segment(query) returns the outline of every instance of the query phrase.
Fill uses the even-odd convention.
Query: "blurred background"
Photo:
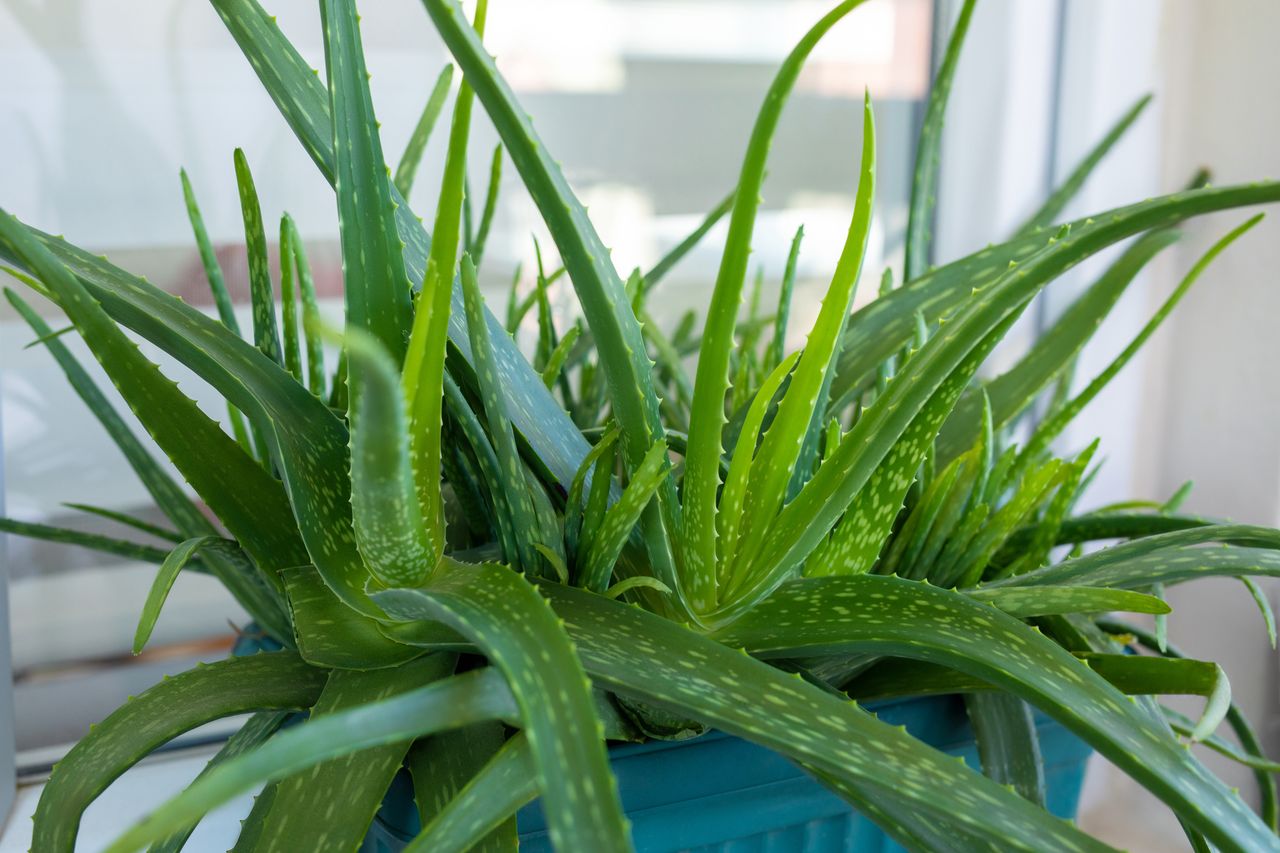
[[[334,200],[209,5],[175,0],[1,0],[0,13],[0,205],[48,232],[59,233],[212,312],[212,304],[184,210],[177,171],[187,169],[233,294],[248,305],[247,272],[231,150],[245,149],[269,223],[287,209],[299,223],[322,295],[332,304],[341,287]],[[1267,0],[1214,4],[1148,0],[981,0],[949,105],[938,202],[935,261],[948,261],[1007,235],[1141,95],[1156,98],[1065,214],[1068,219],[1178,189],[1203,165],[1219,184],[1280,176],[1280,62],[1272,42],[1280,27],[1280,4]],[[492,0],[487,45],[590,211],[621,272],[654,263],[732,188],[754,114],[777,65],[801,34],[832,5],[825,0]],[[1062,438],[1068,450],[1101,435],[1107,462],[1086,499],[1091,506],[1132,498],[1165,499],[1188,478],[1196,482],[1187,510],[1280,525],[1280,224],[1268,221],[1226,252],[1143,353]],[[864,88],[876,102],[880,167],[876,217],[860,300],[885,264],[900,269],[912,154],[933,69],[958,4],[945,0],[871,0],[827,36],[802,74],[774,144],[754,249],[766,303],[776,295],[792,233],[806,228],[792,326],[807,330],[841,245],[852,208]],[[147,654],[133,659],[128,645],[154,569],[77,549],[9,537],[6,547],[18,766],[37,773],[119,702],[168,673],[224,655],[245,617],[214,582],[188,574],[176,585]],[[5,515],[107,533],[111,524],[65,507],[68,500],[153,517],[146,493],[50,359],[6,304],[0,310],[0,414]],[[1280,753],[1280,707],[1275,662],[1254,604],[1242,584],[1224,580],[1172,591],[1171,637],[1187,651],[1225,664],[1237,698],[1258,725],[1273,755]],[[363,3],[365,48],[388,161],[398,159],[446,56],[416,0]],[[1131,288],[1084,355],[1078,374],[1088,380],[1123,347],[1200,253],[1245,213],[1190,223],[1186,237]],[[1148,850],[1180,849],[1186,841],[1165,811],[1096,759],[1085,795],[1082,822],[1114,844]],[[552,244],[507,161],[485,264],[489,302],[500,305],[512,276],[533,282],[536,244]],[[718,229],[668,277],[651,308],[663,324],[706,305],[724,232]],[[1099,269],[1093,262],[1054,284],[1004,347],[1005,359],[1025,347]],[[313,67],[324,65],[317,13],[311,0],[273,0],[266,4]],[[434,209],[448,119],[441,119],[410,198],[419,215]],[[143,348],[216,418],[226,415],[219,397],[156,350]],[[472,193],[482,197],[496,135],[481,117],[473,135]],[[1253,797],[1251,777],[1210,757],[1213,767]],[[563,283],[554,293],[556,311],[573,316],[574,293]]]

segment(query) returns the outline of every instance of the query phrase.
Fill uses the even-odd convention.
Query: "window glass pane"
[[[208,4],[161,0],[123,0],[110,4],[0,6],[0,79],[23,83],[4,86],[0,112],[8,131],[0,136],[0,204],[33,224],[66,237],[211,312],[211,302],[184,212],[177,170],[187,168],[234,297],[247,300],[246,265],[231,151],[242,146],[254,171],[270,236],[279,213],[290,210],[305,237],[321,294],[334,310],[341,278],[333,198]],[[777,66],[803,32],[829,9],[826,0],[547,0],[539,3],[493,0],[487,43],[591,214],[622,273],[651,264],[687,234],[732,187],[756,110]],[[872,0],[834,30],[808,63],[778,130],[752,260],[763,271],[765,304],[775,296],[791,236],[801,223],[806,231],[793,323],[807,329],[846,234],[857,177],[863,90],[875,98],[880,156],[877,212],[861,299],[873,293],[875,273],[899,252],[905,225],[910,152],[928,75],[932,5],[928,0]],[[13,639],[21,749],[72,741],[97,717],[165,672],[224,655],[243,614],[215,583],[192,573],[179,578],[146,655],[133,660],[127,650],[154,567],[60,546],[11,537]],[[76,501],[162,520],[117,451],[67,385],[53,361],[6,305],[0,308],[0,357],[7,513],[21,519],[129,536],[128,530],[61,505]],[[394,165],[446,56],[417,0],[363,3],[363,35],[387,157]],[[522,262],[529,283],[534,241],[554,249],[508,160],[485,266],[492,301]],[[673,323],[686,307],[704,308],[719,259],[720,229],[676,269],[653,304],[661,322]],[[272,0],[266,4],[310,64],[322,66],[317,7],[311,0]],[[432,138],[410,202],[430,221],[444,153],[446,114]],[[152,347],[143,350],[215,419],[226,415],[217,393]],[[472,193],[482,199],[495,133],[481,118],[473,135]],[[574,295],[564,281],[554,295],[557,312],[572,314]],[[103,376],[78,339],[63,337],[96,377]]]

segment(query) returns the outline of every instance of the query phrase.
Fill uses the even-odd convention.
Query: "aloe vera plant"
[[[655,713],[752,739],[791,758],[910,847],[1094,850],[1107,846],[1046,812],[1031,705],[1060,722],[1169,805],[1195,845],[1245,851],[1279,848],[1274,768],[1234,706],[1221,667],[1181,657],[1164,642],[1098,613],[1169,614],[1160,590],[1198,577],[1280,575],[1280,531],[1179,515],[1175,503],[1078,513],[1097,444],[1057,457],[1053,440],[1137,349],[1218,254],[1258,223],[1256,215],[1221,238],[1114,364],[1072,397],[1073,358],[1134,276],[1193,215],[1280,201],[1280,184],[1192,188],[1069,223],[1056,217],[1143,105],[1139,104],[1009,241],[932,269],[927,227],[946,100],[974,2],[966,2],[933,88],[917,156],[904,273],[884,276],[879,298],[850,314],[863,269],[876,177],[875,112],[867,95],[853,217],[820,312],[801,349],[784,335],[802,233],[793,241],[776,312],[739,312],[771,141],[809,52],[861,0],[844,0],[816,23],[782,64],[750,134],[736,188],[666,259],[625,278],[482,43],[485,0],[469,22],[454,0],[423,0],[461,75],[430,236],[406,201],[427,136],[442,111],[452,71],[442,72],[392,181],[371,99],[352,0],[321,0],[326,67],[314,74],[257,0],[211,0],[308,155],[334,187],[344,265],[344,328],[322,325],[302,241],[287,214],[281,221],[279,292],[268,261],[262,206],[243,152],[234,156],[253,283],[253,340],[241,336],[187,176],[182,187],[220,318],[214,319],[107,262],[0,211],[0,250],[15,278],[64,312],[162,452],[221,524],[214,526],[140,442],[42,317],[11,289],[6,294],[131,463],[172,528],[82,506],[158,538],[166,547],[3,519],[0,528],[157,563],[135,641],[142,648],[183,570],[214,574],[283,649],[199,668],[148,689],[90,732],[54,770],[35,814],[34,850],[72,851],[82,811],[110,782],[164,741],[213,718],[256,712],[196,780],[112,843],[110,851],[179,850],[202,815],[236,794],[262,787],[236,849],[353,850],[399,769],[409,768],[424,828],[411,850],[512,849],[516,808],[540,795],[557,850],[626,851],[631,843],[608,762],[607,743],[655,731]],[[554,240],[527,295],[513,283],[503,324],[485,308],[477,277],[506,157],[536,203]],[[1038,292],[1080,261],[1129,238],[1137,239],[1021,360],[998,377],[980,373],[984,360]],[[863,699],[963,692],[978,736],[980,774],[864,711]],[[666,332],[653,324],[644,303],[666,272],[725,215],[729,231],[707,313]],[[227,398],[228,435],[136,349],[124,328],[162,348]],[[1264,794],[1258,815],[1198,762],[1180,737],[1203,742],[1255,769]],[[467,203],[469,123],[478,106],[500,134],[483,206]],[[556,329],[547,290],[563,276],[577,294],[582,318]],[[1163,716],[1152,695],[1205,695],[1201,719]],[[508,331],[536,315],[537,349],[526,358]],[[1039,400],[1048,412],[1020,443],[1016,429]],[[1238,749],[1214,734],[1224,718],[1241,737]],[[325,364],[325,339],[340,345],[336,370]],[[1126,654],[1126,642],[1161,650],[1161,656]]]

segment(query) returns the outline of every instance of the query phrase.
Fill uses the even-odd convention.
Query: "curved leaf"
[[[1113,763],[1158,796],[1223,850],[1274,849],[1277,840],[1240,799],[1195,760],[1153,719],[1053,641],[1014,619],[946,590],[896,578],[866,575],[804,580],[785,585],[747,615],[715,635],[719,640],[764,657],[869,652],[941,663],[980,678],[1041,708],[1089,743]]]
[[[219,765],[137,823],[106,848],[107,853],[130,853],[173,832],[243,791],[262,783],[280,780],[322,762],[362,750],[398,743],[426,734],[465,726],[479,721],[515,717],[511,696],[494,670],[482,669],[456,676],[351,710],[329,714],[282,732],[257,749]]]
[[[835,23],[860,4],[861,0],[844,0],[809,30],[796,45],[777,72],[754,125],[741,168],[725,246],[707,314],[695,380],[684,483],[682,541],[682,573],[689,588],[688,595],[696,612],[709,612],[716,602],[716,498],[720,487],[719,466],[723,452],[724,402],[729,386],[729,362],[739,306],[770,145],[786,101],[810,52]]]
[[[194,556],[203,549],[224,544],[226,540],[216,536],[204,536],[184,540],[165,556],[147,596],[135,634],[132,649],[134,655],[140,654],[150,637],[170,590],[178,575]]]
[[[115,778],[166,741],[207,722],[243,712],[264,709],[305,709],[315,702],[323,685],[326,673],[307,665],[293,652],[275,652],[231,659],[210,665],[204,665],[166,680],[129,701],[97,726],[58,762],[44,788],[34,818],[32,848],[47,853],[72,853],[82,812]],[[169,832],[181,830],[193,822],[184,820],[169,827]],[[150,839],[160,842],[164,833]]]

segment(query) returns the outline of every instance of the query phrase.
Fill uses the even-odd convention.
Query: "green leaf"
[[[1206,525],[1188,529],[1148,536],[991,584],[987,588],[1018,586],[1091,586],[1141,588],[1157,583],[1168,585],[1196,578],[1220,575],[1251,575],[1274,576],[1280,574],[1280,532],[1268,528],[1243,525]],[[1208,548],[1195,547],[1210,542],[1226,543],[1222,547]]]
[[[321,5],[332,128],[335,180],[346,299],[346,321],[348,326],[368,332],[384,347],[398,367],[404,360],[407,334],[411,325],[410,287],[402,255],[402,245],[396,226],[390,183],[370,96],[355,3],[324,0]]]
[[[774,418],[753,461],[748,486],[735,565],[729,568],[730,584],[738,577],[745,577],[784,503],[807,434],[816,422],[820,429],[825,420],[821,398],[857,284],[871,227],[875,187],[876,152],[874,119],[869,96],[864,101],[862,136],[863,144],[856,200],[844,247],[818,316]]]
[[[393,590],[377,593],[374,598],[392,618],[402,620],[439,619],[473,640],[492,663],[506,673],[534,754],[553,845],[560,850],[608,851],[628,849],[627,832],[602,741],[601,728],[585,673],[559,621],[534,588],[510,570],[496,565],[467,566],[445,557],[440,575],[421,590]],[[583,809],[583,803],[593,803],[595,808]]]
[[[307,387],[317,398],[325,395],[326,378],[323,346],[319,332],[321,321],[315,285],[306,256],[304,245],[295,223],[286,213],[283,218],[289,234],[289,245],[302,299],[303,329],[307,359]]]
[[[902,579],[867,575],[812,579],[788,583],[738,621],[714,635],[719,640],[764,657],[867,652],[930,661],[974,675],[1041,708],[1094,747],[1110,761],[1164,801],[1223,850],[1267,849],[1275,839],[1239,798],[1199,764],[1170,736],[1169,731],[1051,640],[1017,620],[946,590]]]
[[[845,699],[654,615],[579,590],[547,584],[543,588],[568,629],[585,667],[599,685],[621,695],[679,711],[728,733],[765,745],[836,779],[849,780],[898,803],[922,825],[951,821],[1002,849],[1108,849],[1070,826],[895,728],[881,722]],[[767,707],[747,696],[767,696]]]
[[[1265,624],[1270,645],[1274,651],[1277,646],[1277,633],[1275,616],[1269,600],[1264,591],[1250,577],[1240,577],[1258,607]]]
[[[185,540],[168,553],[161,565],[147,596],[135,634],[132,649],[134,655],[140,654],[150,637],[170,590],[179,573],[198,552],[207,548],[230,545],[234,548],[234,544],[216,536],[203,536]]]
[[[409,408],[413,470],[424,519],[430,527],[430,537],[436,548],[432,562],[444,551],[444,514],[439,485],[441,463],[442,392],[453,281],[460,235],[460,214],[465,192],[466,158],[474,96],[471,86],[463,80],[454,107],[443,176],[433,226],[434,235],[416,308],[403,375],[404,392]],[[487,3],[477,5],[477,26],[482,29]],[[483,358],[493,358],[487,346]]]
[[[309,663],[317,667],[358,670],[373,670],[400,665],[422,655],[422,649],[410,647],[385,637],[376,621],[356,617],[351,610],[320,577],[313,566],[297,566],[282,571],[299,654]],[[468,648],[467,644],[451,631],[441,629],[438,633],[439,649]]]
[[[774,321],[774,332],[766,355],[765,368],[770,369],[783,361],[786,347],[786,330],[790,317],[790,310],[798,264],[799,251],[805,230],[801,224],[793,237],[787,259],[781,284],[777,309]]]
[[[283,332],[283,344],[284,366],[288,372],[301,382],[303,377],[298,324],[297,297],[297,286],[295,282],[295,268],[293,263],[292,234],[287,216],[281,218],[279,233],[279,242],[281,285],[281,305]]]
[[[946,107],[964,41],[977,0],[965,0],[951,33],[931,89],[916,149],[906,232],[903,282],[912,282],[928,269],[931,239],[930,226],[936,199],[941,143]]]
[[[985,290],[990,283],[1005,275],[1011,261],[1025,266],[1029,256],[1044,248],[1045,234],[1029,234],[975,253],[928,272],[854,313],[845,331],[845,340],[855,342],[843,347],[836,380],[832,389],[833,410],[844,407],[860,389],[870,387],[876,367],[913,339],[917,310],[931,324],[969,302],[974,289]],[[1193,189],[1106,211],[1071,223],[1071,238],[1055,252],[1054,265],[1065,259],[1075,263],[1113,243],[1146,231],[1170,227],[1195,215],[1229,207],[1280,201],[1280,183],[1264,182],[1233,187]]]
[[[660,440],[650,450],[640,465],[632,474],[620,497],[606,512],[599,527],[587,543],[585,558],[579,568],[581,582],[584,587],[597,592],[605,592],[615,564],[641,515],[666,475],[668,464],[667,444]],[[597,468],[597,482],[609,482]]]
[[[541,373],[542,379],[548,389],[553,388],[562,375],[568,355],[577,341],[581,332],[581,326],[575,325],[570,327],[551,353]]]
[[[0,518],[0,532],[48,541],[69,544],[130,559],[159,564],[164,562],[168,552],[157,547],[71,529],[26,522],[7,518]]]
[[[425,828],[416,839],[417,849],[475,850],[479,853],[516,849],[517,839],[513,807],[507,818],[488,819],[481,828],[469,834],[466,843],[439,834],[440,817],[452,812],[443,822],[457,821],[455,801],[462,797],[472,801],[477,795],[466,790],[496,763],[499,768],[512,765],[506,759],[506,734],[501,723],[486,723],[440,734],[419,741],[410,752],[406,765],[412,777],[421,826]],[[524,736],[516,735],[514,753],[524,774],[520,780],[509,778],[505,780],[517,792],[527,789],[533,792],[536,773]],[[511,793],[488,790],[500,802],[508,801]]]
[[[255,185],[243,150],[238,148],[234,151],[234,163],[243,217],[253,317],[254,341],[259,350],[271,360],[283,366],[284,362],[275,309],[275,302],[269,264],[267,245],[261,209]]]
[[[1170,613],[1171,609],[1163,600],[1155,596],[1127,590],[1082,586],[1040,586],[1035,587],[977,588],[966,590],[965,594],[977,601],[988,603],[1007,614],[1021,618],[1069,613],[1103,613],[1111,611],[1158,614]]]
[[[628,463],[637,467],[653,443],[663,437],[658,401],[652,385],[652,373],[641,330],[607,250],[554,160],[546,149],[474,31],[465,24],[455,0],[423,0],[435,26],[480,99],[553,236],[592,332],[607,381],[614,416],[621,426]],[[648,511],[643,528],[649,558],[657,575],[675,589],[677,583],[667,530],[675,523],[676,501],[673,483],[665,482],[659,493],[659,510]]]
[[[201,776],[208,773],[211,768],[247,752],[264,742],[275,733],[290,716],[289,712],[277,711],[261,711],[250,717],[222,746],[201,772]],[[195,827],[193,825],[158,843],[154,844],[149,848],[148,853],[181,853]]]
[[[428,140],[446,100],[449,90],[453,72],[453,66],[446,63],[437,78],[422,112],[406,146],[395,172],[394,185],[400,194],[405,198],[409,196],[416,172],[426,148]]]
[[[809,30],[782,63],[766,95],[749,140],[737,186],[725,247],[707,314],[695,381],[684,482],[681,540],[682,574],[694,610],[702,614],[713,609],[716,602],[716,499],[720,488],[719,465],[723,453],[724,401],[729,386],[729,362],[737,316],[770,145],[786,101],[810,52],[835,23],[859,4],[861,0],[844,0]]]
[[[254,849],[259,853],[290,853],[303,850],[354,850],[359,847],[409,749],[410,740],[402,740],[347,754],[315,765],[308,773],[289,776],[278,781],[260,833],[262,840]],[[361,709],[446,678],[453,673],[454,655],[431,655],[401,667],[372,672],[332,671],[312,711],[308,720],[317,721],[344,711]]]
[[[496,206],[501,182],[502,160],[502,147],[500,143],[495,147],[491,160],[489,178],[484,205],[479,225],[474,238],[467,250],[478,268],[481,264],[488,237],[496,211]]]
[[[1264,214],[1257,214],[1231,231],[1212,246],[1196,263],[1135,338],[1084,390],[1050,418],[1040,424],[1015,463],[1014,473],[1025,467],[1028,462],[1047,449],[1050,443],[1065,427],[1123,368],[1167,317],[1181,299],[1214,259],[1232,243],[1262,220]]]
[[[797,351],[781,361],[766,378],[750,403],[730,461],[716,515],[718,558],[721,584],[728,581],[727,567],[733,563],[748,486],[749,477],[757,450],[757,444],[761,426],[771,403],[782,384],[791,373],[801,355]]]
[[[174,531],[153,524],[135,516],[105,508],[81,503],[65,502],[62,506],[114,521],[141,531],[157,538],[173,542],[179,542],[184,541],[182,535]]]
[[[0,210],[0,241],[38,271],[120,392],[163,451],[255,561],[263,583],[216,561],[208,566],[240,602],[274,631],[280,630],[282,619],[274,594],[283,588],[276,572],[284,559],[296,564],[306,560],[280,485],[251,458],[146,358],[105,313],[98,302],[64,266],[13,217]],[[209,523],[192,517],[200,511],[181,507],[180,500],[160,477],[152,477],[149,485],[166,497],[161,506],[178,517],[174,518],[185,535],[207,535],[213,533]],[[95,412],[107,423],[106,402],[86,378],[78,390],[88,400],[94,400]],[[131,452],[135,470],[153,465],[144,453]],[[122,423],[110,428],[118,443],[126,428]],[[73,363],[68,356],[59,359],[65,371]],[[48,344],[57,356],[60,341]],[[184,530],[184,522],[203,529]]]
[[[307,665],[291,651],[259,654],[205,665],[165,680],[126,703],[97,725],[57,763],[42,793],[34,818],[32,848],[50,853],[72,853],[82,812],[112,781],[152,751],[177,735],[213,720],[258,709],[299,710],[313,705],[324,683],[324,672]],[[193,821],[173,823],[168,832],[183,830]],[[169,833],[161,833],[150,840],[159,841]]]
[[[369,571],[381,582],[390,586],[414,586],[423,583],[434,567],[444,545],[442,531],[424,512],[427,508],[420,503],[412,463],[408,424],[401,383],[390,354],[370,335],[352,326],[345,337],[351,388],[351,508],[356,544]],[[438,471],[435,482],[435,506],[440,506]]]
[[[1261,794],[1263,819],[1274,833],[1280,826],[1280,809],[1278,805],[1276,780],[1271,773],[1257,769],[1254,774]],[[1226,719],[1244,750],[1253,757],[1265,756],[1258,738],[1243,713],[1233,705],[1227,709]],[[1126,641],[1135,640],[1148,649],[1156,650],[1155,638],[1139,628],[1111,620],[1100,620],[1097,624],[1099,628],[1113,634],[1118,633],[1127,635]],[[1186,657],[1176,647],[1169,645],[1161,654],[1166,657],[1175,658]],[[1206,745],[1212,747],[1213,736],[1205,740]]]
[[[489,437],[492,442],[498,461],[499,491],[493,496],[505,505],[511,519],[517,553],[507,556],[524,570],[532,570],[538,565],[533,545],[535,534],[534,511],[524,476],[524,470],[511,425],[507,399],[498,383],[498,376],[492,365],[493,352],[488,336],[489,330],[484,321],[484,306],[476,276],[476,270],[469,257],[464,255],[462,263],[462,275],[469,329],[472,335],[472,352],[476,362],[477,377]]]
[[[1152,95],[1145,95],[1134,104],[1083,159],[1029,220],[1018,229],[1018,233],[1026,233],[1052,225],[1061,212],[1076,195],[1094,169],[1131,127],[1149,103]]]
[[[398,743],[415,737],[487,720],[515,716],[510,695],[495,671],[484,669],[453,677],[385,699],[345,711],[331,713],[282,732],[256,750],[223,763],[139,821],[106,848],[109,853],[129,853],[180,828],[238,794],[264,782],[278,781],[325,761],[367,749]]]
[[[1022,700],[1001,692],[966,694],[965,705],[974,733],[983,773],[999,784],[1011,786],[1020,795],[1043,808],[1045,797],[1044,767],[1034,720],[1030,706]]]
[[[991,402],[995,427],[999,429],[1007,425],[1031,403],[1047,384],[1063,375],[1079,352],[1139,273],[1151,259],[1180,238],[1180,232],[1162,228],[1140,237],[1039,337],[1028,353],[1006,372],[984,384],[983,388]],[[981,426],[982,395],[971,393],[965,396],[947,422],[939,438],[939,456],[949,460],[972,444]]]
[[[505,833],[503,828],[516,810],[534,799],[538,793],[536,764],[526,736],[518,733],[506,742],[490,760],[446,803],[442,803],[429,822],[424,817],[422,832],[405,848],[404,853],[431,853],[438,850],[472,850],[479,839]]]

